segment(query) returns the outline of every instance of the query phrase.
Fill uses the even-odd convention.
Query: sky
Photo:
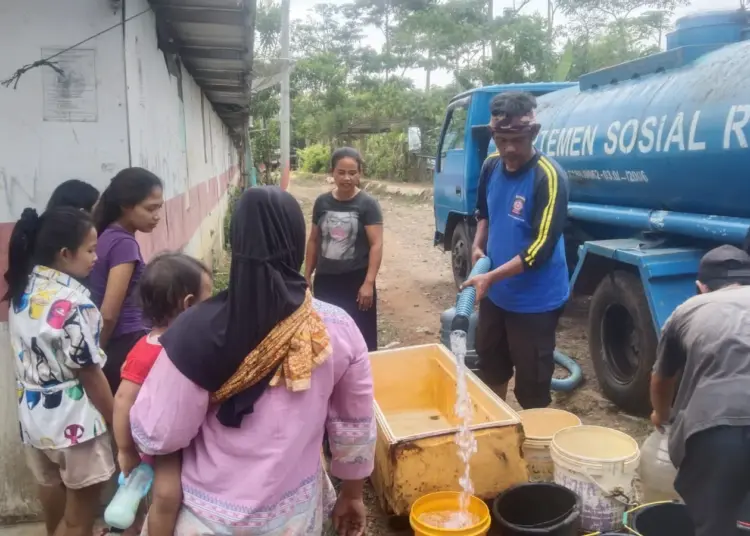
[[[677,17],[700,11],[738,8],[741,0],[693,0],[690,6],[678,9],[676,13]],[[290,15],[292,19],[304,19],[310,7],[315,4],[317,0],[291,0],[291,11]],[[366,33],[366,43],[378,49],[382,47],[383,41],[382,33],[378,29],[370,28]],[[546,0],[532,0],[521,13],[531,13],[535,11],[546,14]],[[432,84],[444,85],[450,82],[452,76],[447,72],[440,72],[432,74]],[[514,6],[514,0],[498,0],[494,0],[494,10],[496,14],[502,13],[503,8]],[[412,70],[408,74],[415,82],[419,86],[424,83],[424,73],[420,70]],[[349,0],[324,0],[331,3],[338,4],[344,4]],[[515,0],[517,3],[522,0]]]

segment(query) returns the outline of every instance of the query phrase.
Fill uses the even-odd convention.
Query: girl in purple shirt
[[[114,177],[99,199],[93,215],[99,237],[97,248],[97,261],[90,275],[89,282],[92,299],[102,312],[103,326],[100,342],[108,357],[104,372],[114,393],[119,386],[121,368],[127,355],[137,341],[146,334],[146,327],[136,297],[135,289],[144,269],[144,262],[135,235],[136,231],[151,233],[160,222],[160,213],[164,202],[162,181],[154,174],[142,168],[133,167],[122,170]]]

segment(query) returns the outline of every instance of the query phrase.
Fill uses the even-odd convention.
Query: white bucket
[[[559,431],[553,438],[550,449],[551,456],[554,463],[554,481],[578,494],[582,500],[582,528],[589,532],[619,530],[622,526],[624,513],[634,501],[634,481],[640,458],[640,452],[637,442],[629,436],[616,430],[595,426],[578,426]]]
[[[557,409],[546,408],[518,411],[524,429],[525,439],[522,448],[523,456],[527,464],[530,482],[554,482],[554,467],[550,452],[550,446],[553,436],[560,430],[573,426],[581,426],[581,421],[577,416],[569,412]]]

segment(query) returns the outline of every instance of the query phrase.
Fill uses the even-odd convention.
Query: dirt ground
[[[439,320],[441,312],[452,306],[456,297],[448,254],[433,246],[434,222],[433,209],[429,186],[379,186],[376,193],[384,214],[384,260],[378,280],[380,349],[437,342],[439,339]],[[584,384],[570,394],[554,393],[554,406],[575,413],[586,424],[600,425],[620,430],[632,436],[640,443],[650,431],[646,420],[622,413],[601,394],[589,357],[586,330],[588,299],[578,298],[571,301],[561,322],[558,334],[558,348],[577,361],[584,372]],[[323,181],[307,178],[293,181],[291,191],[297,197],[309,219],[313,203],[317,195],[332,188]],[[367,534],[392,534],[397,533],[387,525],[376,504],[371,504],[373,519]],[[511,393],[508,401],[516,410],[520,408]]]
[[[451,272],[449,255],[432,246],[434,223],[430,186],[398,185],[378,185],[374,193],[380,201],[384,215],[385,227],[383,264],[378,280],[380,324],[379,331],[381,349],[437,342],[439,338],[439,318],[441,312],[453,305],[456,295]],[[589,358],[586,331],[587,299],[577,299],[570,303],[561,322],[558,337],[558,347],[578,362],[584,371],[585,383],[570,395],[554,394],[554,406],[576,413],[585,424],[596,424],[621,430],[641,442],[650,431],[646,421],[622,413],[600,393]],[[371,488],[366,489],[369,517],[367,534],[374,536],[411,534],[403,519],[394,524],[381,510]],[[309,221],[315,197],[331,188],[324,181],[307,178],[293,180],[292,193],[298,198]],[[28,536],[45,534],[43,525],[35,524],[0,529],[0,536]],[[520,409],[511,392],[509,402],[515,409]]]

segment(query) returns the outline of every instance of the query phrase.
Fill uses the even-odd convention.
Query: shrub
[[[366,175],[372,178],[390,180],[403,181],[407,179],[408,165],[406,148],[407,144],[406,134],[399,131],[387,132],[389,133],[376,134],[368,136],[366,145],[360,148],[366,164]]]
[[[213,294],[214,296],[227,289],[229,285],[229,275],[228,268],[225,267],[223,271],[215,269],[213,273]]]
[[[305,172],[312,173],[326,173],[329,169],[331,154],[329,146],[322,144],[314,144],[297,151],[300,164],[300,169]]]
[[[230,186],[228,193],[228,202],[223,224],[224,230],[224,249],[228,251],[230,248],[230,226],[232,217],[236,203],[243,192],[241,188],[234,186]]]

